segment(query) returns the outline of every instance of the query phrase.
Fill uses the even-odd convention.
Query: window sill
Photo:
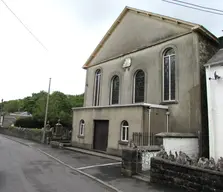
[[[76,137],[83,139],[84,139],[84,135],[79,135]]]
[[[176,101],[163,101],[159,104],[164,105],[177,104],[180,102]]]
[[[123,141],[119,140],[118,143],[121,145],[128,145],[129,142],[127,141]]]

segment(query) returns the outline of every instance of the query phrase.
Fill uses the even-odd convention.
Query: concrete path
[[[157,186],[151,185],[145,182],[132,178],[127,178],[121,175],[120,170],[120,161],[105,158],[68,150],[56,149],[50,147],[45,145],[35,143],[25,140],[17,138],[7,136],[7,137],[23,144],[31,146],[32,150],[39,150],[49,157],[51,157],[50,161],[52,161],[52,157],[58,164],[58,162],[66,167],[70,169],[71,174],[78,175],[82,178],[84,177],[79,175],[80,173],[85,174],[93,180],[98,182],[99,186],[107,186],[107,190],[112,191],[116,191],[131,192],[135,191],[140,192],[180,192],[180,190],[167,188],[164,186]],[[94,191],[93,187],[92,189],[84,191]],[[16,144],[19,146],[22,144]],[[109,188],[110,185],[113,188]]]

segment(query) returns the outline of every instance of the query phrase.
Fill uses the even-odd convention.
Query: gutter
[[[142,103],[136,103],[132,104],[111,105],[99,106],[94,106],[82,107],[72,108],[73,112],[75,110],[92,109],[96,109],[109,108],[113,108],[128,107],[148,107],[153,108],[164,109],[168,110],[168,106],[160,105],[156,104]]]
[[[218,65],[222,65],[223,67],[223,60],[221,60],[217,62],[208,63],[203,66],[206,67]]]

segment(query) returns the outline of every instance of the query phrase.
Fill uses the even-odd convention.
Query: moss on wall
[[[183,165],[156,157],[151,159],[151,182],[154,183],[163,184],[176,187],[182,188],[186,190],[187,191],[204,191],[208,192],[217,191],[223,191],[223,186],[222,182],[223,178],[223,173],[221,172],[201,168],[193,166],[185,165]]]

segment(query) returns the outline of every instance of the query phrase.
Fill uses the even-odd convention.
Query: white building
[[[208,109],[209,127],[209,151],[210,157],[213,157],[216,161],[219,157],[223,157],[223,48],[222,48],[211,58],[205,66],[206,68],[206,73],[207,95]]]

